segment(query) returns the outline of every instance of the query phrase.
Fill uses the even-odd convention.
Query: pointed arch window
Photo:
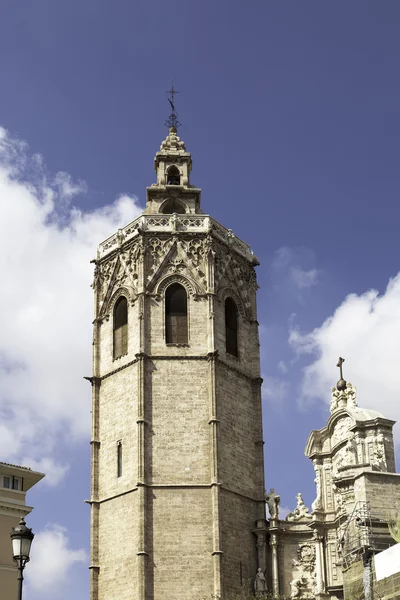
[[[128,353],[128,306],[127,299],[123,296],[121,296],[115,305],[113,319],[113,355],[115,359]]]
[[[181,214],[185,214],[185,208],[184,206],[179,200],[175,199],[168,199],[170,200],[166,201],[162,208],[162,214],[174,214],[172,213]]]
[[[187,306],[187,294],[185,288],[176,282],[167,288],[165,296],[165,320],[166,342],[168,344],[188,344],[188,329]]]
[[[227,353],[237,357],[238,355],[238,314],[237,307],[233,299],[229,297],[225,302],[225,321],[226,343],[226,351]]]
[[[181,176],[179,170],[176,166],[172,166],[168,169],[167,174],[167,185],[180,185],[181,181],[180,182]]]

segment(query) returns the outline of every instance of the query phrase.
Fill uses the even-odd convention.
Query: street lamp
[[[24,518],[21,519],[17,527],[13,527],[10,536],[12,541],[13,557],[14,560],[17,564],[18,570],[18,600],[22,600],[22,594],[23,572],[26,564],[30,559],[30,553],[31,545],[34,535],[31,529],[27,527]]]

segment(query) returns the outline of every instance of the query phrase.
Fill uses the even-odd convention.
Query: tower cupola
[[[157,182],[147,189],[146,214],[169,214],[200,213],[200,190],[190,184],[190,175],[192,168],[192,160],[190,152],[187,152],[185,144],[178,135],[177,131],[180,124],[177,118],[174,96],[177,92],[171,87],[169,100],[171,107],[171,113],[166,123],[169,129],[167,137],[163,140],[154,160],[154,167],[157,177]]]

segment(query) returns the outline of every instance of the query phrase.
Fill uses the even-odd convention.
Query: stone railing
[[[138,230],[153,232],[192,232],[207,233],[212,232],[217,238],[231,246],[238,252],[249,259],[253,254],[249,246],[233,234],[232,230],[225,228],[209,216],[196,214],[188,215],[182,215],[174,214],[172,215],[143,215],[139,217],[100,244],[98,252],[98,258],[101,258],[120,246],[126,241],[133,238],[138,234]]]

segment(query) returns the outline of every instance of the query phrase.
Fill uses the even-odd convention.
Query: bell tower
[[[169,132],[154,160],[157,182],[148,188],[144,214],[100,244],[95,262],[94,290],[95,302],[92,392],[91,563],[91,600],[211,600],[212,596],[227,598],[254,579],[258,567],[266,568],[264,533],[255,535],[265,522],[264,480],[258,328],[256,309],[256,259],[248,245],[200,210],[200,190],[191,184],[192,157],[177,133],[177,117],[172,93]]]

